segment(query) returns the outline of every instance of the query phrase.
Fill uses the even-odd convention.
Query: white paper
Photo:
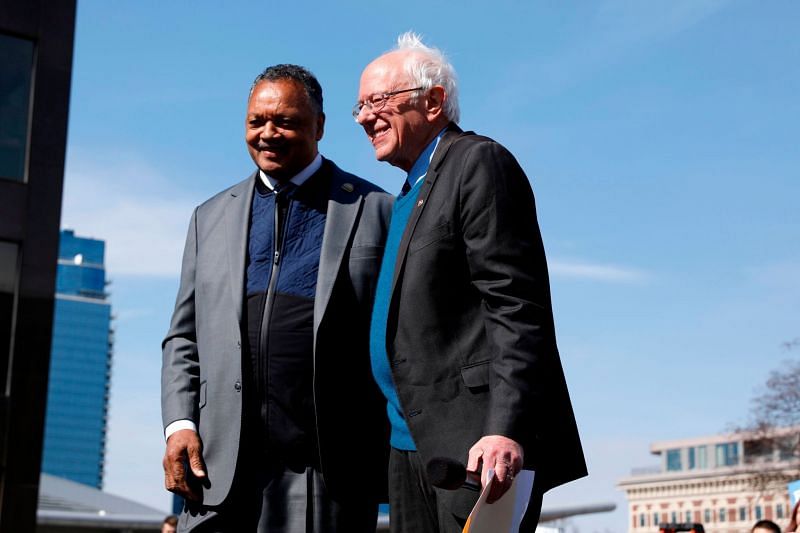
[[[510,488],[500,499],[491,504],[485,503],[492,484],[495,482],[494,469],[488,471],[488,481],[468,518],[462,533],[518,533],[521,522],[528,505],[534,482],[535,472],[530,470],[522,470],[515,477]]]

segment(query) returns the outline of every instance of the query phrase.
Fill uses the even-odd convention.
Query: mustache
[[[286,144],[282,142],[260,142],[256,145],[258,150],[269,150],[271,151],[277,149],[281,149]]]

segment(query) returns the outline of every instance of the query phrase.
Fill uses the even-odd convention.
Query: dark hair
[[[790,521],[787,527],[786,532],[792,532],[796,531],[798,527],[798,523],[796,517],[797,511],[800,506],[800,500],[799,498],[792,508],[790,517]]]
[[[779,526],[773,522],[769,520],[761,520],[756,522],[751,530],[751,532],[757,529],[766,529],[775,533],[781,533]]]
[[[317,114],[323,114],[323,94],[321,86],[315,76],[307,69],[301,66],[292,64],[279,64],[268,67],[255,78],[250,90],[250,95],[259,83],[266,81],[291,80],[301,84],[304,88]]]

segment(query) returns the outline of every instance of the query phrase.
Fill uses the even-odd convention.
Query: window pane
[[[677,471],[681,470],[681,449],[672,449],[667,451],[667,471]]]
[[[738,443],[725,443],[716,445],[716,466],[733,466],[738,464]]]
[[[13,322],[14,302],[17,281],[18,257],[18,248],[16,244],[0,241],[0,352],[2,359],[0,363],[0,383],[6,383],[6,374],[11,346],[11,327]]]
[[[34,48],[33,42],[0,33],[0,64],[4,65],[0,71],[0,177],[23,182],[25,175],[30,101]]]
[[[688,468],[693,470],[696,466],[695,457],[695,449],[694,447],[690,447],[689,449],[688,447]]]
[[[697,447],[697,466],[699,469],[703,469],[707,468],[707,448],[705,445]]]

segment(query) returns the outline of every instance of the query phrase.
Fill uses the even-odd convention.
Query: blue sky
[[[559,345],[589,463],[590,477],[547,494],[545,506],[610,501],[620,504],[619,512],[572,520],[572,528],[583,532],[627,530],[624,496],[614,485],[634,467],[655,464],[647,449],[652,441],[717,433],[745,418],[750,398],[771,370],[793,354],[780,344],[800,336],[800,214],[800,82],[797,2],[675,0],[670,2],[465,1],[457,3],[294,2],[136,2],[80,0],[78,9],[62,223],[80,235],[106,239],[116,334],[105,489],[165,509],[170,499],[162,489],[159,395],[160,346],[173,305],[184,235],[193,206],[254,170],[243,140],[245,102],[252,78],[267,65],[285,62],[304,64],[317,75],[324,88],[327,123],[321,151],[344,168],[397,192],[404,177],[400,170],[375,161],[369,143],[350,115],[361,70],[372,58],[391,47],[398,34],[412,28],[449,55],[460,77],[462,126],[496,138],[516,155],[532,182],[550,266]]]

